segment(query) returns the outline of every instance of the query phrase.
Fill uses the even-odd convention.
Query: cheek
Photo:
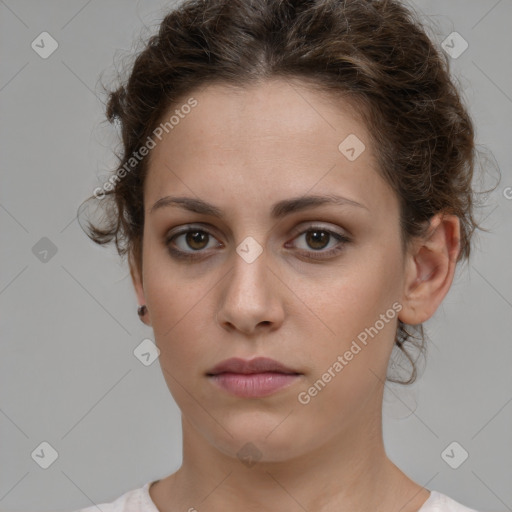
[[[182,410],[189,411],[196,411],[197,403],[192,399],[190,393],[194,396],[198,396],[198,390],[202,383],[203,373],[209,366],[208,360],[203,359],[212,352],[211,341],[208,337],[210,330],[202,324],[206,315],[204,309],[208,287],[202,287],[199,283],[192,285],[175,277],[159,278],[155,269],[155,276],[148,280],[147,302],[151,310],[151,318],[155,342],[160,351],[159,361],[165,381],[175,401]],[[200,409],[193,414],[202,414]]]
[[[187,364],[195,357],[193,368],[198,362],[198,356],[205,353],[205,349],[212,342],[208,338],[208,333],[212,331],[212,323],[213,313],[209,314],[205,309],[209,287],[196,283],[180,282],[176,279],[157,279],[148,293],[148,307],[151,307],[151,319],[156,342],[162,352],[163,349],[166,354],[162,354],[162,358],[167,361],[175,368],[179,368],[183,364]],[[210,319],[209,325],[205,325],[206,319]]]
[[[315,286],[311,288],[311,282],[304,282],[297,293],[315,314],[302,315],[300,331],[307,333],[307,338],[315,340],[314,347],[310,344],[305,351],[315,367],[313,371],[315,378],[319,378],[331,367],[338,357],[346,355],[347,365],[343,370],[343,378],[339,372],[333,381],[339,382],[344,379],[349,379],[353,382],[368,380],[373,383],[377,378],[369,370],[381,375],[386,369],[391,351],[393,347],[400,306],[398,301],[400,280],[399,265],[391,263],[396,260],[391,253],[360,253],[354,261],[336,269],[337,270],[315,280]]]
[[[190,321],[204,305],[204,300],[215,282],[212,276],[199,274],[185,264],[177,264],[168,253],[164,245],[156,240],[156,236],[150,236],[145,240],[144,255],[144,291],[148,308],[151,312],[151,319],[156,338],[162,343],[174,338],[178,329],[185,333],[184,325],[193,332],[195,324]]]
[[[360,253],[353,257],[353,263],[347,260],[347,264],[339,267],[323,276],[317,276],[313,287],[311,282],[306,280],[297,291],[297,295],[304,298],[303,302],[315,313],[319,320],[318,324],[323,328],[326,338],[351,338],[355,336],[366,327],[374,324],[377,319],[389,309],[399,296],[399,275],[398,266],[392,263],[392,258],[387,259],[377,255],[367,255]],[[311,321],[311,314],[307,317]]]
[[[211,337],[214,315],[211,296],[215,295],[215,285],[220,286],[219,276],[208,273],[201,275],[172,262],[165,249],[148,253],[144,264],[147,265],[145,272],[145,294],[148,308],[151,312],[151,320],[156,343],[160,351],[160,362],[163,368],[177,378],[180,382],[191,381],[211,364],[212,351],[215,358],[215,346]],[[171,380],[167,383],[174,388],[179,385]],[[206,358],[210,353],[210,359]]]

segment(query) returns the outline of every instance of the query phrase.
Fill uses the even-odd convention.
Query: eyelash
[[[346,236],[339,233],[320,226],[315,226],[313,225],[297,234],[296,238],[312,231],[318,231],[327,233],[339,242],[336,247],[326,251],[320,250],[316,251],[300,252],[304,257],[311,260],[323,260],[336,255],[341,252],[346,244],[352,241]],[[168,237],[165,242],[169,252],[172,257],[183,260],[196,260],[204,257],[199,254],[205,250],[199,250],[194,254],[171,247],[171,243],[179,236],[192,232],[199,232],[213,237],[215,236],[206,229],[198,228],[187,228]],[[311,256],[311,253],[319,253],[323,256]]]

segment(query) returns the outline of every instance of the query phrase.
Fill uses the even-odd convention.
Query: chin
[[[297,435],[298,428],[289,417],[281,423],[286,414],[281,415],[278,419],[274,415],[266,421],[261,420],[262,413],[258,413],[260,417],[257,421],[254,416],[250,422],[246,420],[224,424],[225,428],[231,433],[232,437],[221,429],[220,437],[210,440],[219,450],[230,457],[237,458],[244,464],[250,467],[256,462],[262,463],[266,462],[270,463],[286,461],[300,455],[297,451],[299,447],[304,447],[305,443]],[[284,424],[289,421],[288,425]]]

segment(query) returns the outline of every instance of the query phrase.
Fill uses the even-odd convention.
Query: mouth
[[[220,363],[207,372],[206,375],[217,387],[233,395],[246,398],[257,398],[271,395],[291,385],[299,379],[303,374],[282,364],[277,361],[267,358],[260,357],[250,360],[245,360],[237,358],[231,358]]]

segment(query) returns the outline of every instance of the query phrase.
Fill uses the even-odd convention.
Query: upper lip
[[[230,358],[219,363],[207,372],[207,375],[213,375],[225,372],[243,374],[249,374],[270,372],[274,372],[290,374],[297,374],[300,373],[272,359],[264,357],[258,357],[250,360],[246,360],[239,358]]]

